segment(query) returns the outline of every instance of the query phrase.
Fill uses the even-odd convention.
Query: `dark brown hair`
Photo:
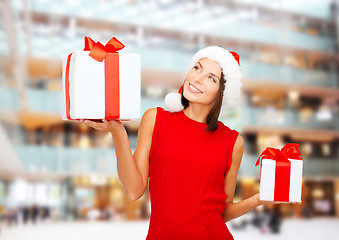
[[[207,132],[216,130],[218,127],[218,119],[221,109],[223,99],[223,95],[226,81],[225,81],[223,72],[221,72],[221,75],[219,83],[219,89],[214,106],[213,107],[208,115],[206,119],[206,122],[208,125],[206,130]],[[183,95],[183,90],[182,88],[181,98],[181,102],[185,109],[189,106],[189,102]]]

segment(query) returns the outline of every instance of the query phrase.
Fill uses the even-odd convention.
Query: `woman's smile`
[[[193,93],[202,93],[202,91],[197,88],[193,85],[189,83],[189,85],[188,89]]]

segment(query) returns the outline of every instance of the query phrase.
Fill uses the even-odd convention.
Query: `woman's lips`
[[[202,91],[201,91],[193,85],[191,84],[190,83],[188,87],[191,92],[196,93],[202,93]]]

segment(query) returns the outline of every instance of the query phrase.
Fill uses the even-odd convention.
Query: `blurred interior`
[[[125,44],[124,52],[140,53],[142,66],[141,81],[142,90],[141,113],[152,107],[163,107],[165,95],[169,92],[176,92],[183,82],[191,56],[200,48],[209,45],[219,45],[238,53],[244,78],[241,99],[237,107],[223,107],[220,119],[224,124],[239,131],[245,141],[245,150],[238,176],[235,198],[236,203],[259,192],[259,167],[255,167],[256,159],[266,147],[282,148],[286,143],[298,143],[304,161],[302,195],[302,204],[267,205],[265,210],[274,211],[277,207],[284,220],[293,219],[328,218],[337,221],[339,212],[339,0],[312,1],[262,0],[258,1],[240,0],[236,1],[204,0],[122,0],[74,1],[28,0],[2,0],[0,4],[1,13],[0,30],[0,226],[48,221],[111,222],[137,220],[148,222],[151,210],[148,188],[143,197],[135,201],[128,200],[118,177],[114,147],[111,134],[89,128],[82,124],[61,120],[62,98],[61,91],[62,61],[70,52],[83,49],[85,35],[104,44],[113,36]],[[132,151],[135,150],[139,120],[123,122],[127,130]],[[240,228],[239,219],[227,224],[235,229]]]

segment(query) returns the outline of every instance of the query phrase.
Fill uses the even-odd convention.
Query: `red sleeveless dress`
[[[224,221],[222,215],[226,206],[226,194],[224,190],[225,178],[231,164],[233,148],[238,132],[229,128],[219,121],[217,130],[210,132],[205,131],[207,124],[196,121],[186,116],[183,111],[171,113],[166,111],[158,106],[149,158],[150,164],[149,172],[150,176],[149,183],[151,210],[150,222],[146,240],[228,240],[233,238]]]

